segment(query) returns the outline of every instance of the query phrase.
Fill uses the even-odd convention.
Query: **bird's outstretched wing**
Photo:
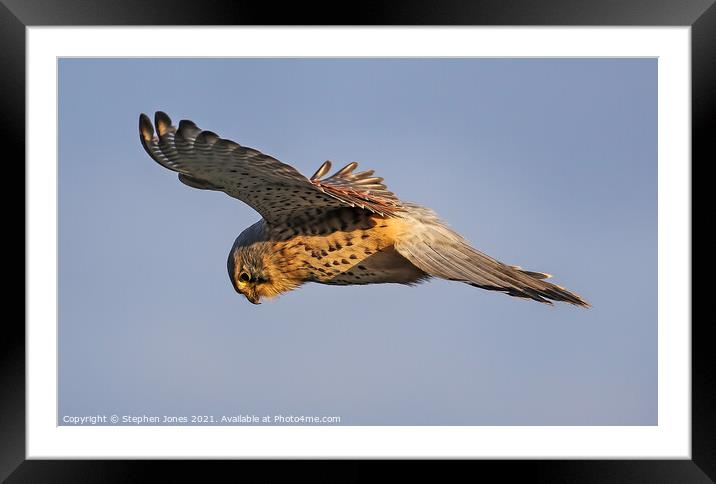
[[[414,265],[428,274],[445,279],[464,282],[474,286],[490,290],[502,291],[512,296],[532,299],[541,302],[551,304],[550,300],[566,302],[575,305],[589,307],[588,303],[579,296],[557,285],[545,281],[550,275],[538,272],[526,271],[518,267],[504,264],[475,249],[461,236],[449,228],[430,210],[416,205],[409,204],[406,217],[410,222],[410,231],[398,239],[394,248]]]
[[[165,113],[158,111],[155,115],[155,127],[144,113],[140,115],[139,126],[141,143],[150,156],[162,166],[179,173],[179,179],[185,184],[195,188],[222,191],[233,197],[243,201],[260,213],[269,224],[303,220],[327,210],[344,207],[357,207],[382,215],[389,216],[401,210],[401,204],[382,182],[383,178],[373,177],[373,171],[354,173],[357,163],[351,163],[328,178],[320,180],[331,168],[330,162],[325,162],[310,180],[292,167],[258,151],[221,138],[212,132],[200,130],[192,121],[182,120],[176,128]]]

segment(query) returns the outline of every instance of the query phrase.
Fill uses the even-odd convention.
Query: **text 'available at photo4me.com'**
[[[129,414],[122,415],[114,414],[96,414],[92,415],[63,415],[60,419],[61,425],[151,425],[256,425],[327,424],[341,424],[341,416],[328,416],[281,414],[263,414],[259,415],[255,414],[211,415],[157,415],[139,414],[135,415]]]

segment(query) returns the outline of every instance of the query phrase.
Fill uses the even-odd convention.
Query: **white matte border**
[[[690,165],[690,27],[287,27],[89,27],[32,27],[27,29],[27,318],[27,458],[189,458],[278,457],[458,457],[507,458],[691,458],[690,380],[691,342],[690,273]],[[658,426],[522,427],[389,427],[299,426],[163,427],[141,426],[133,427],[57,426],[57,158],[57,57],[106,57],[564,57],[658,57],[658,265]],[[175,42],[191,34],[191,42]]]

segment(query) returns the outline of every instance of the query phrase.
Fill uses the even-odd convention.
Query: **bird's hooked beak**
[[[232,277],[232,283],[236,292],[245,296],[248,301],[255,305],[261,304],[260,299],[260,295],[253,291],[248,288],[246,283],[242,282],[237,282]]]

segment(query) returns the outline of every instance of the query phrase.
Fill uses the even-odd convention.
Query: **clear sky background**
[[[340,416],[343,425],[657,425],[657,60],[649,59],[61,59],[59,66],[59,415],[275,415]],[[584,296],[594,307],[588,310],[560,304],[553,307],[438,279],[413,288],[397,285],[337,287],[311,284],[256,307],[234,292],[226,271],[226,257],[236,235],[261,217],[249,207],[221,193],[192,190],[148,157],[138,142],[138,113],[165,110],[177,122],[184,117],[223,136],[277,157],[309,176],[326,158],[339,165],[357,160],[363,169],[374,169],[400,198],[431,207],[479,249],[507,263],[554,274],[554,281]]]

